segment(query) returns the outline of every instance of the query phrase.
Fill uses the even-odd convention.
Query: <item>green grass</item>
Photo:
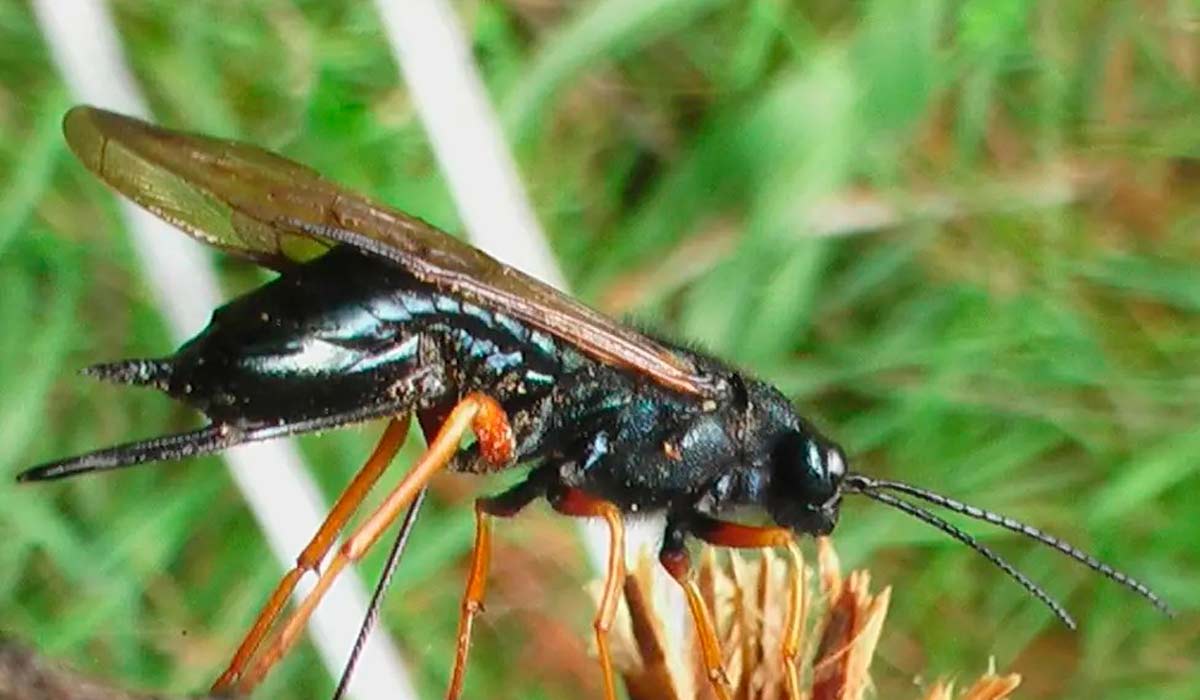
[[[932,530],[864,502],[847,503],[836,540],[845,557],[896,588],[875,674],[880,697],[913,697],[912,677],[971,676],[989,663],[1023,673],[1028,698],[1189,698],[1200,683],[1200,543],[1200,476],[1200,65],[1195,4],[1165,1],[1161,20],[1142,3],[1008,0],[839,2],[606,0],[583,3],[468,3],[460,6],[539,215],[574,286],[588,300],[631,299],[638,317],[774,380],[869,473],[896,476],[1018,517],[1067,537],[1154,584],[1182,614],[1174,621],[1055,555],[986,528],[967,525],[1067,602],[1083,624],[1075,635],[984,562]],[[180,691],[199,691],[221,665],[279,574],[219,462],[200,460],[31,489],[0,483],[0,629],[123,685]],[[112,198],[68,156],[56,124],[69,103],[26,6],[6,2],[0,15],[0,478],[52,456],[193,424],[196,418],[156,396],[97,385],[73,373],[92,361],[167,352],[167,337],[142,284]],[[251,3],[114,2],[125,50],[160,122],[260,142],[453,231],[459,221],[368,3],[270,1]],[[567,697],[581,683],[598,690],[593,668],[581,659],[591,604],[579,587],[587,576],[570,524],[542,514],[499,528],[506,547],[468,678],[468,697]],[[427,697],[443,692],[471,529],[468,494],[496,486],[454,481],[427,511],[386,609]],[[849,191],[863,192],[897,212],[897,221],[851,235],[815,238],[812,206]],[[368,449],[373,427],[303,441],[324,487],[333,495]],[[307,646],[272,676],[261,697],[322,698],[332,686]],[[535,651],[547,638],[579,640],[556,658]],[[247,277],[239,263],[224,262],[233,292]]]

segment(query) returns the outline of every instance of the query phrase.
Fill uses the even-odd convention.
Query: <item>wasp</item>
[[[84,165],[115,190],[204,243],[279,272],[275,279],[217,309],[207,327],[168,357],[100,363],[84,371],[100,379],[155,388],[206,415],[209,424],[198,430],[115,446],[28,469],[18,479],[33,482],[211,453],[250,442],[388,418],[380,442],[269,599],[213,690],[249,692],[298,639],[308,617],[339,573],[362,557],[440,471],[487,473],[524,467],[524,480],[500,494],[475,500],[476,531],[447,698],[459,697],[466,668],[471,629],[484,597],[492,519],[512,517],[539,498],[566,516],[603,519],[610,534],[608,568],[593,628],[607,700],[617,697],[607,639],[624,577],[624,519],[631,514],[659,513],[666,520],[658,559],[685,594],[717,697],[729,697],[718,638],[690,570],[688,540],[735,548],[785,547],[794,552],[798,536],[824,536],[834,531],[844,496],[861,495],[920,519],[985,556],[1073,628],[1072,617],[1047,593],[992,550],[926,506],[982,520],[1052,547],[1169,611],[1147,586],[1030,525],[912,485],[852,472],[845,451],[803,418],[786,396],[769,383],[694,349],[657,339],[615,321],[410,215],[376,203],[324,179],[311,169],[252,145],[166,129],[125,116],[81,105],[64,116],[65,140]],[[321,569],[338,535],[397,453],[415,414],[425,432],[428,447],[381,503],[353,529]],[[300,576],[317,572],[317,586],[284,618],[284,608]],[[743,524],[732,516],[756,508],[770,525]]]

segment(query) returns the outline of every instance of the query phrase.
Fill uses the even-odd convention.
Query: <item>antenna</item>
[[[1173,616],[1173,612],[1165,602],[1144,584],[1063,540],[1010,517],[964,503],[929,490],[901,482],[874,479],[853,474],[858,489],[865,493],[882,489],[902,493],[942,507],[957,513],[1001,527],[1046,545],[1077,561],[1096,572],[1145,598],[1166,615]]]
[[[1018,570],[1002,557],[967,533],[932,512],[889,494],[864,488],[858,488],[853,491],[902,511],[942,531],[982,555],[1016,581],[1036,598],[1048,606],[1059,620],[1071,630],[1076,630],[1076,623],[1063,606],[1043,589]]]

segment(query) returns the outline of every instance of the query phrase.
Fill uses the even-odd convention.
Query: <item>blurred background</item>
[[[937,676],[973,677],[990,664],[1025,675],[1022,698],[1188,698],[1200,687],[1200,498],[1200,6],[1190,0],[1071,1],[995,0],[861,0],[857,2],[762,0],[515,0],[455,3],[534,207],[573,290],[601,309],[701,345],[777,384],[869,474],[895,476],[1014,516],[1065,537],[1152,584],[1182,613],[1173,620],[1054,553],[985,527],[966,525],[1066,603],[1082,624],[1071,634],[997,570],[932,529],[864,501],[847,502],[835,541],[848,565],[871,567],[876,583],[896,587],[874,674],[879,697],[908,697]],[[193,693],[208,686],[280,574],[227,472],[213,458],[23,489],[10,480],[23,467],[64,454],[195,425],[199,418],[154,394],[99,385],[74,372],[95,361],[166,354],[172,345],[140,272],[114,198],[73,160],[60,137],[59,120],[72,101],[25,2],[0,0],[0,628],[73,665],[129,686]],[[110,4],[126,55],[158,122],[273,147],[341,182],[457,233],[463,229],[371,3],[291,0],[176,2],[118,0]],[[540,507],[499,526],[487,610],[476,634],[467,698],[600,697],[599,678],[589,654],[591,573],[575,526]],[[473,526],[469,501],[498,483],[451,476],[438,480],[384,612],[424,698],[444,693]],[[304,439],[301,447],[330,499],[349,480],[380,425]],[[326,698],[333,684],[306,641],[269,680],[259,697]],[[266,278],[244,263],[214,255],[230,297]]]

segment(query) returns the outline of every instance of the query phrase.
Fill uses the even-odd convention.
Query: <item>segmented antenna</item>
[[[995,552],[964,531],[926,509],[886,493],[865,488],[859,488],[854,491],[904,512],[940,530],[966,545],[986,558],[1021,585],[1031,594],[1050,608],[1058,619],[1071,630],[1076,630],[1076,623],[1062,605],[1045,591]]]
[[[896,481],[871,479],[854,475],[867,490],[883,489],[906,494],[963,515],[995,525],[1039,542],[1056,550],[1145,598],[1166,615],[1173,616],[1173,612],[1162,599],[1144,584],[1122,572],[1115,569],[1063,540],[1010,517],[967,504],[926,489]]]

